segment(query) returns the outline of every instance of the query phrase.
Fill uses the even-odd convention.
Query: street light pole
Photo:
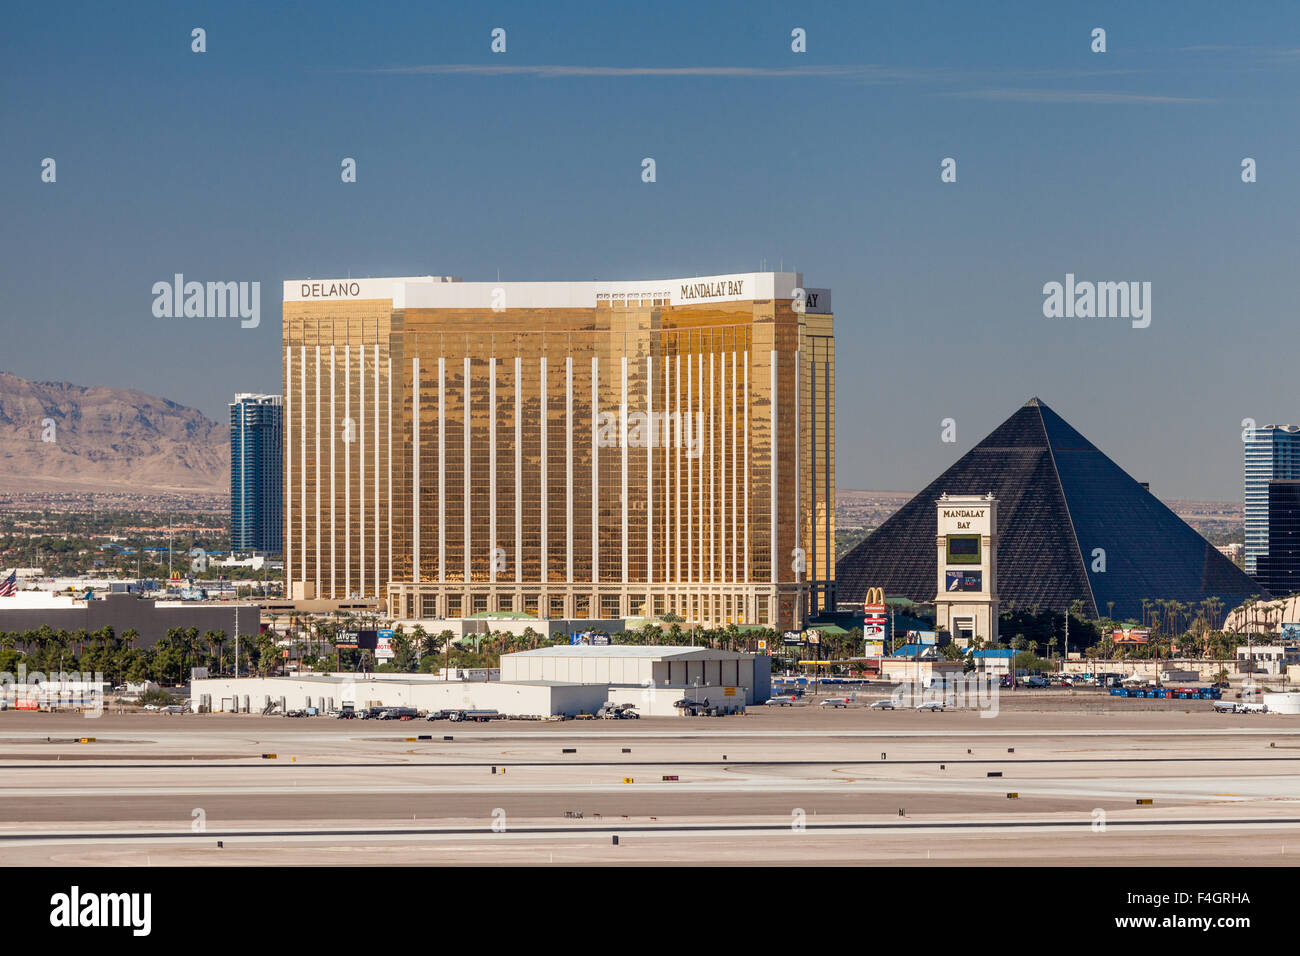
[[[1063,655],[1061,666],[1061,672],[1064,673],[1068,656],[1069,625],[1070,621],[1070,606],[1067,606],[1065,618],[1065,629]]]

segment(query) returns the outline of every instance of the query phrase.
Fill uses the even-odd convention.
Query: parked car
[[[1023,686],[1035,688],[1045,688],[1050,686],[1049,681],[1044,677],[1037,675],[1031,675],[1025,679]]]

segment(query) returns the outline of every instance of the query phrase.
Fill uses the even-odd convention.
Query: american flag
[[[16,569],[2,582],[0,582],[0,596],[13,596],[16,591]]]

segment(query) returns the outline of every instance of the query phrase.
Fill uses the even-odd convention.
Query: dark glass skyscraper
[[[1256,575],[1258,558],[1269,553],[1270,531],[1269,481],[1300,479],[1300,426],[1267,424],[1261,427],[1254,427],[1243,431],[1244,453],[1244,484],[1245,534],[1244,567],[1247,574]]]
[[[1256,580],[1275,597],[1300,592],[1300,480],[1279,480],[1267,482],[1268,552],[1257,556]]]
[[[283,400],[280,395],[237,394],[230,406],[231,422],[231,551],[280,552],[283,544]]]

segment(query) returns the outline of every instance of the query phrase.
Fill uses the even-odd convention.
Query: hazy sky
[[[10,4],[0,42],[0,280],[0,369],[35,379],[141,388],[223,418],[234,391],[279,391],[279,283],[283,278],[429,274],[503,280],[635,279],[784,268],[834,292],[838,362],[838,477],[842,487],[917,490],[1035,394],[1161,497],[1241,498],[1241,420],[1297,422],[1294,291],[1298,222],[1300,12],[1290,3],[784,3],[420,3]],[[236,320],[154,318],[151,287],[180,271],[189,279],[262,282],[262,325],[244,330]],[[1070,273],[1081,280],[1151,282],[1151,326],[1139,330],[1123,319],[1044,318],[1042,286]],[[357,159],[358,182],[340,182],[342,158]],[[507,30],[507,53],[490,53],[492,28]],[[957,160],[957,183],[939,182],[944,157]],[[941,419],[957,420],[957,443],[941,443]],[[1106,29],[1107,53],[1090,52],[1092,28]],[[641,158],[656,159],[657,183],[641,182]],[[1257,160],[1258,182],[1241,182],[1242,158]],[[191,53],[192,28],[206,29],[207,53]],[[57,183],[41,182],[42,158],[57,160]],[[793,28],[807,30],[807,53],[791,52]]]

